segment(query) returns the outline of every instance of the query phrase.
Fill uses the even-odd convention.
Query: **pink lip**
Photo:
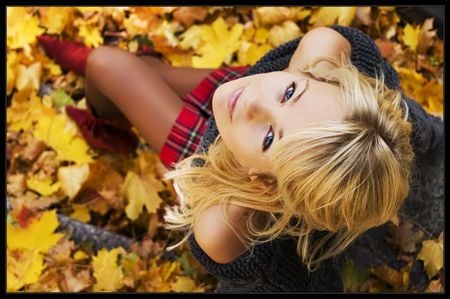
[[[231,120],[232,119],[233,113],[237,102],[244,88],[243,87],[234,91],[230,96],[228,101],[228,105],[230,116]]]

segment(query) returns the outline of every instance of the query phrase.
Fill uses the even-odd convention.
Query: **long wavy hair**
[[[208,153],[195,154],[176,164],[175,169],[166,174],[166,179],[173,179],[183,196],[179,206],[167,210],[166,219],[168,229],[188,229],[185,238],[174,247],[186,240],[192,232],[199,214],[213,204],[231,204],[251,208],[252,212],[245,226],[248,233],[237,235],[248,247],[260,242],[267,242],[285,234],[297,237],[297,252],[310,271],[316,270],[321,261],[338,255],[360,235],[369,229],[396,218],[399,209],[409,192],[409,182],[413,153],[410,143],[411,124],[407,120],[408,111],[406,104],[402,110],[402,97],[400,91],[386,88],[382,74],[373,79],[361,73],[346,59],[337,59],[322,57],[315,60],[301,72],[312,78],[340,86],[344,103],[345,116],[343,121],[317,123],[285,137],[276,144],[271,152],[270,158],[272,169],[271,173],[260,173],[257,180],[250,180],[247,168],[240,164],[219,136],[209,148]],[[264,226],[254,224],[261,214],[266,221]],[[321,62],[330,63],[332,67],[327,69],[316,66]],[[201,168],[195,163],[196,158],[205,162]],[[267,187],[261,189],[261,181]]]

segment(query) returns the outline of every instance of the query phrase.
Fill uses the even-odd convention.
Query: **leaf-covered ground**
[[[409,24],[401,20],[393,7],[307,7],[7,7],[7,198],[9,209],[7,220],[7,291],[43,291],[72,292],[95,291],[160,292],[200,292],[213,290],[217,282],[200,268],[185,246],[177,249],[171,259],[162,258],[165,248],[179,238],[177,234],[164,230],[163,222],[164,207],[176,204],[175,195],[170,183],[161,181],[164,168],[157,157],[141,138],[141,145],[134,155],[120,155],[90,148],[74,123],[65,112],[65,105],[72,105],[85,110],[84,78],[61,68],[38,45],[36,35],[53,34],[66,40],[81,41],[87,46],[114,45],[134,53],[151,48],[166,62],[175,66],[216,67],[223,65],[251,65],[269,50],[316,27],[334,24],[348,25],[360,28],[374,38],[383,55],[399,73],[404,93],[418,101],[428,112],[443,117],[443,42],[436,35],[432,17],[419,24]],[[347,292],[407,291],[410,267],[415,259],[422,259],[430,281],[427,292],[443,292],[443,237],[432,239],[406,221],[392,227],[391,236],[386,240],[408,262],[406,267],[396,270],[386,265],[360,271],[351,263],[347,264],[344,273],[344,285]],[[56,232],[59,225],[57,213],[133,239],[130,249],[121,248],[93,250],[91,243],[75,243],[67,232]]]

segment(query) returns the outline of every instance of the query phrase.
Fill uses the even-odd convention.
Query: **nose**
[[[247,98],[244,104],[245,113],[245,117],[249,120],[263,120],[263,121],[268,119],[270,115],[270,110],[268,106],[265,102],[263,98],[254,97],[250,97],[248,98]]]

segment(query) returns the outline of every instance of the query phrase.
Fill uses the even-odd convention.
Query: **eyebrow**
[[[300,93],[292,100],[292,104],[296,103],[303,95],[305,93],[309,86],[309,79],[304,79],[306,80],[306,84],[304,90]],[[281,127],[278,131],[279,140],[281,140],[283,138],[283,134],[284,132],[282,128]]]

